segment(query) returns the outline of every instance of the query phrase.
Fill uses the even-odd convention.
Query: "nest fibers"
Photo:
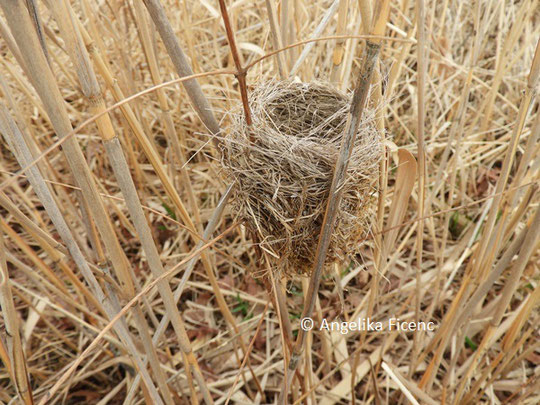
[[[227,135],[222,143],[222,163],[227,177],[235,182],[233,208],[272,259],[272,270],[288,274],[309,272],[313,263],[335,165],[339,153],[350,105],[350,97],[325,84],[312,84],[273,81],[261,84],[249,95],[253,126],[248,129],[240,106],[230,114],[232,122]],[[334,262],[343,263],[359,251],[360,241],[369,230],[369,221],[374,212],[374,192],[378,177],[378,164],[382,154],[380,135],[371,123],[373,114],[364,112],[364,117],[359,127],[358,134],[350,159],[339,210],[327,257],[327,264]]]

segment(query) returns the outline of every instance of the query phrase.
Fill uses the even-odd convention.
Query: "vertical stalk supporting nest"
[[[381,46],[380,40],[367,40],[366,45],[364,62],[355,88],[345,132],[345,136],[336,165],[330,189],[328,203],[321,229],[314,267],[310,280],[303,311],[302,318],[311,318],[316,300],[327,251],[341,197],[341,188],[348,166],[348,162],[356,136],[359,123],[366,104],[367,97],[369,93],[370,83],[374,68]],[[284,388],[281,393],[279,403],[284,405],[287,401],[287,395],[300,358],[303,350],[306,334],[304,330],[300,329],[292,352],[284,382]],[[381,7],[379,15],[372,34],[379,37],[384,31],[389,11],[389,1],[386,0]]]

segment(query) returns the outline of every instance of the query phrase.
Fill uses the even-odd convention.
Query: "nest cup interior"
[[[260,84],[249,96],[253,125],[247,128],[240,105],[230,112],[231,122],[222,144],[222,163],[227,180],[235,182],[233,202],[234,209],[270,259],[272,271],[288,274],[304,273],[310,270],[313,263],[331,182],[347,119],[350,102],[349,96],[325,84],[272,81]],[[327,257],[327,264],[334,262],[346,263],[360,251],[360,242],[369,230],[369,220],[374,210],[374,194],[378,176],[378,163],[382,154],[380,137],[372,123],[372,113],[368,112],[363,117],[349,162],[346,180],[342,186],[342,198]]]

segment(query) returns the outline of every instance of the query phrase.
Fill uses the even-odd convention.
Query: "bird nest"
[[[253,123],[248,128],[240,106],[230,113],[231,123],[221,147],[224,172],[229,181],[234,181],[233,212],[237,213],[270,259],[272,271],[289,275],[309,272],[313,263],[334,170],[342,140],[350,106],[349,96],[325,84],[271,81],[261,84],[251,93],[249,101]],[[379,163],[382,153],[380,135],[372,124],[372,113],[365,111],[350,159],[346,178],[342,186],[342,198],[327,256],[327,264],[334,262],[347,263],[359,252],[361,241],[367,234],[370,220],[373,216]]]

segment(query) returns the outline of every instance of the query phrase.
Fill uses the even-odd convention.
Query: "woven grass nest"
[[[350,104],[350,96],[322,83],[300,83],[289,81],[272,81],[260,84],[250,95],[249,103],[254,124],[248,129],[240,105],[230,112],[231,122],[221,148],[221,159],[225,174],[229,181],[234,181],[233,212],[238,214],[272,262],[271,270],[281,275],[302,274],[311,271],[335,165],[341,144]],[[327,257],[327,264],[334,262],[349,263],[360,250],[360,240],[369,232],[369,223],[374,214],[374,197],[378,176],[378,164],[382,155],[380,135],[372,124],[372,114],[368,111],[364,115],[350,160],[341,202]]]

